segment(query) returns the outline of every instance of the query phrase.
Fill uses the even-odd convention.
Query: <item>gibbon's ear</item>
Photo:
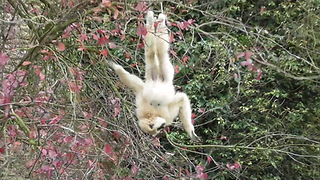
[[[128,86],[128,87],[132,88],[135,93],[138,93],[143,91],[144,86],[144,82],[138,77],[132,74],[131,74],[125,70],[124,69],[122,66],[118,65],[113,62],[109,61],[107,61],[107,65],[108,63],[110,66],[115,72],[119,77],[121,82]]]

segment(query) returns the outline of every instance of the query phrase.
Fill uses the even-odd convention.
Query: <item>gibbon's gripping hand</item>
[[[143,91],[144,83],[140,78],[128,72],[121,66],[110,61],[106,61],[119,77],[121,82],[128,86],[128,87],[132,88],[135,93],[138,93]]]
[[[184,93],[180,92],[176,93],[176,94],[172,103],[175,105],[180,107],[179,114],[180,119],[182,122],[184,128],[193,141],[199,141],[200,139],[195,133],[194,127],[192,123],[191,115],[191,113],[192,115],[190,102],[188,96]]]

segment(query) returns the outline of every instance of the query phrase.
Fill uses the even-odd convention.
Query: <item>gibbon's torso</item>
[[[145,97],[144,97],[142,92],[141,92],[137,94],[136,95],[136,108],[137,106],[136,113],[138,119],[149,118],[160,117],[166,120],[166,125],[170,125],[175,118],[177,115],[178,117],[179,109],[181,109],[177,106],[173,104],[169,104],[155,108],[149,104],[149,103]]]

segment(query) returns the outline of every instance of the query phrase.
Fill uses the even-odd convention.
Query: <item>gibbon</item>
[[[134,91],[136,98],[136,113],[139,123],[139,127],[146,133],[154,135],[158,134],[162,128],[171,124],[176,117],[179,116],[185,130],[191,138],[193,140],[198,140],[198,137],[195,133],[191,118],[191,105],[188,97],[185,93],[179,92],[175,92],[173,84],[174,70],[169,58],[169,37],[167,28],[165,23],[166,17],[164,14],[159,14],[158,19],[153,17],[153,11],[148,11],[146,18],[146,27],[148,31],[147,35],[145,37],[145,82],[138,77],[128,72],[121,66],[109,61],[108,62],[111,67],[119,77],[121,82],[122,82]],[[154,26],[154,23],[159,23],[158,26]]]

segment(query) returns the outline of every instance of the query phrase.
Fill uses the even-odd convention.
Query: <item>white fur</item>
[[[179,116],[185,130],[193,140],[197,140],[197,136],[194,131],[194,127],[191,121],[191,109],[190,102],[187,95],[184,93],[176,93],[174,89],[173,82],[174,70],[169,58],[169,37],[167,28],[165,24],[166,15],[162,14],[159,15],[158,19],[153,17],[153,12],[149,11],[146,17],[146,26],[148,30],[148,33],[145,38],[145,54],[146,68],[145,77],[146,81],[144,82],[138,77],[124,70],[121,66],[111,62],[109,63],[119,77],[122,82],[131,88],[132,88],[136,96],[136,112],[139,122],[139,126],[144,132],[155,135],[160,131],[162,127],[170,125],[177,116]],[[157,21],[161,21],[156,28],[152,25]]]
[[[168,29],[166,26],[166,16],[163,14],[159,14],[158,19],[155,18],[152,11],[148,11],[146,18],[146,26],[148,33],[145,38],[145,51],[146,71],[145,75],[146,83],[143,93],[143,95],[152,106],[156,108],[164,107],[168,105],[172,100],[174,96],[175,92],[173,84],[174,69],[170,61],[169,52],[169,36]]]

